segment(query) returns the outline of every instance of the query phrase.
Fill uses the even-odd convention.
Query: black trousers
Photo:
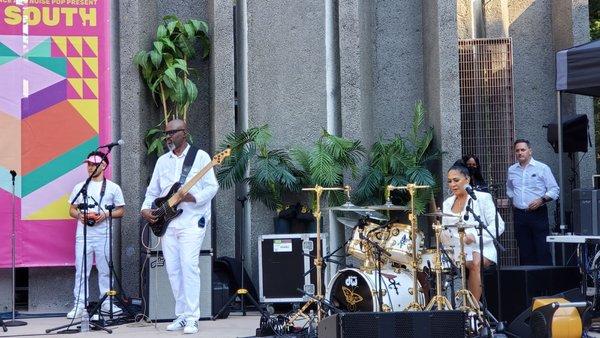
[[[552,265],[552,257],[550,251],[550,245],[546,242],[546,238],[549,234],[548,210],[545,204],[534,211],[530,211],[513,208],[514,214],[514,227],[521,265]]]

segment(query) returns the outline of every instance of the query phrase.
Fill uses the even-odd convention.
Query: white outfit
[[[108,205],[113,205],[119,207],[125,205],[122,190],[117,184],[107,179],[104,197],[100,200],[100,194],[102,185],[102,181],[90,181],[87,191],[88,195],[88,212],[105,213],[106,218],[101,222],[97,223],[93,226],[87,226],[86,233],[87,243],[86,248],[87,266],[86,277],[88,281],[92,265],[92,258],[95,257],[95,261],[98,272],[98,280],[99,290],[102,296],[109,290],[109,273],[108,259],[109,249],[108,226],[108,211],[104,209]],[[75,308],[84,308],[83,271],[83,246],[84,242],[83,231],[84,224],[78,219],[76,234],[75,257],[76,257],[75,266],[76,269],[74,291],[75,303]],[[81,188],[84,183],[83,181],[75,186],[68,201],[72,201]],[[80,194],[74,204],[78,204],[83,203],[83,196]],[[89,296],[89,282],[88,283],[88,294]]]
[[[506,191],[507,195],[512,201],[514,207],[522,210],[526,210],[531,202],[536,199],[544,196],[548,196],[553,200],[557,200],[559,196],[559,187],[549,167],[545,164],[531,158],[529,163],[523,169],[518,162],[510,166],[508,170],[508,178],[506,184]]]
[[[182,214],[170,222],[164,236],[162,238],[162,246],[166,267],[174,297],[176,301],[175,313],[177,317],[184,317],[195,322],[200,316],[200,279],[199,260],[200,248],[211,219],[211,200],[217,194],[218,184],[213,170],[211,168],[199,182],[188,191],[194,197],[196,202],[181,202],[178,207],[183,210]],[[152,208],[152,202],[157,198],[165,196],[169,191],[173,184],[179,181],[185,157],[190,149],[189,144],[180,156],[175,155],[172,151],[161,156],[157,162],[142,205],[142,210]],[[211,162],[210,156],[202,150],[198,150],[194,163],[187,177],[186,182]]]
[[[480,252],[479,242],[478,223],[470,212],[465,220],[466,210],[466,205],[470,203],[472,209],[481,219],[484,224],[487,225],[487,229],[495,236],[496,232],[495,225],[495,208],[493,203],[492,196],[488,193],[478,191],[474,191],[478,200],[473,200],[469,197],[467,202],[460,213],[460,216],[466,224],[475,226],[465,230],[466,235],[472,234],[475,238],[474,242],[465,246],[466,261],[472,261],[472,252]],[[454,253],[454,259],[458,262],[460,251],[459,235],[456,228],[449,228],[442,232],[442,241],[445,246],[453,247]],[[483,235],[483,256],[493,262],[497,262],[497,253],[493,241],[488,232],[484,230]],[[443,213],[452,213],[452,207],[456,199],[454,194],[445,200],[443,204]],[[447,217],[443,217],[442,225],[453,225],[458,222],[459,218]],[[498,233],[502,234],[505,226],[504,221],[498,213]]]

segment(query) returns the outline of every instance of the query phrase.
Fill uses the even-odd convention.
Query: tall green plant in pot
[[[358,171],[358,164],[364,158],[365,150],[359,140],[352,140],[330,134],[323,129],[321,137],[317,141],[312,149],[305,149],[297,148],[292,150],[291,154],[301,168],[300,184],[304,187],[310,187],[318,184],[324,187],[341,187],[344,183],[344,175],[350,173],[352,177],[357,177]],[[342,191],[331,191],[324,194],[328,199],[330,205],[341,205],[347,200]],[[309,198],[311,206],[315,207],[314,195],[312,193]]]
[[[261,127],[254,127],[240,133],[232,133],[226,136],[225,143],[221,147],[231,146],[232,151],[231,156],[225,160],[217,172],[217,180],[224,189],[232,188],[236,183],[249,183],[249,198],[254,201],[259,201],[272,210],[282,209],[284,197],[288,193],[300,191],[299,178],[301,175],[295,167],[287,151],[280,149],[273,149],[268,146],[272,137],[267,124]],[[248,176],[244,175],[248,169]]]
[[[187,121],[189,107],[198,98],[198,91],[197,86],[193,79],[197,80],[199,76],[198,71],[189,66],[189,62],[197,57],[197,48],[201,48],[201,58],[206,58],[210,51],[210,41],[208,35],[208,24],[200,20],[189,20],[185,22],[174,16],[165,16],[162,23],[158,25],[156,37],[152,44],[152,48],[148,51],[143,50],[137,53],[133,61],[138,67],[147,87],[151,92],[154,102],[161,110],[161,123],[147,131],[145,140],[149,155],[155,153],[159,156],[164,152],[162,131],[167,122],[173,119],[181,119]]]
[[[423,213],[433,191],[436,187],[435,177],[427,167],[430,162],[440,157],[441,152],[433,146],[433,128],[424,128],[425,114],[425,109],[422,102],[418,101],[414,107],[411,129],[406,137],[396,136],[389,140],[380,139],[372,145],[368,164],[353,195],[357,204],[381,204],[385,202],[385,188],[389,185],[399,186],[414,183],[420,185],[430,185],[432,189],[418,189],[415,199],[416,214]],[[406,193],[400,194],[405,203],[409,199]]]

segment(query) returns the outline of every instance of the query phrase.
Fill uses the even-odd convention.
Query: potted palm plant
[[[357,204],[384,204],[386,197],[385,187],[389,185],[400,186],[409,183],[414,183],[418,185],[430,185],[432,189],[419,189],[416,194],[415,201],[416,214],[422,213],[430,199],[432,191],[436,186],[435,178],[427,166],[432,161],[439,158],[441,154],[433,145],[433,128],[424,128],[425,110],[422,101],[415,103],[411,129],[406,137],[396,136],[389,140],[380,139],[373,144],[369,156],[369,160],[353,196]],[[408,203],[408,194],[398,194],[403,203]]]
[[[202,58],[206,58],[210,51],[210,41],[208,37],[208,26],[206,22],[199,20],[189,20],[185,22],[174,16],[165,16],[162,23],[158,25],[156,36],[149,51],[143,50],[137,53],[133,61],[138,67],[146,85],[152,94],[155,104],[161,109],[161,123],[147,131],[145,139],[148,154],[156,153],[159,157],[164,151],[162,131],[165,124],[172,119],[180,119],[187,120],[189,107],[198,98],[198,90],[193,78],[198,77],[198,73],[189,65],[190,61],[196,58],[198,49],[200,46]]]

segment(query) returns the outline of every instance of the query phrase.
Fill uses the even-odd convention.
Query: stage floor
[[[242,317],[241,313],[233,313],[226,319],[222,319],[214,321],[206,320],[199,321],[199,333],[189,336],[193,337],[212,338],[230,338],[254,336],[256,329],[259,325],[260,316],[258,312],[251,312]],[[113,334],[109,334],[103,331],[93,331],[86,333],[75,333],[75,335],[84,335],[87,337],[117,337],[146,338],[162,336],[184,336],[183,331],[170,332],[166,331],[167,322],[157,323],[155,328],[154,323],[143,323],[130,323],[109,327],[113,330]],[[44,330],[67,324],[71,322],[64,317],[53,317],[51,318],[36,318],[16,319],[26,321],[29,325],[17,327],[8,327],[8,332],[3,332],[0,328],[0,338],[9,337],[21,337],[49,335],[69,336],[74,334],[57,334],[54,332],[47,335]]]

